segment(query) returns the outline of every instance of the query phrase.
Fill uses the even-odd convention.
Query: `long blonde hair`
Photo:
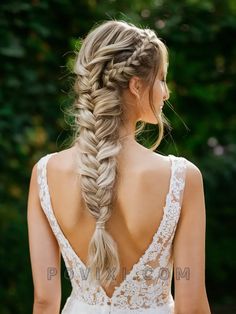
[[[168,122],[163,113],[157,114],[153,105],[152,92],[154,82],[158,71],[162,68],[166,74],[168,63],[168,54],[166,46],[157,36],[154,31],[148,28],[140,28],[131,23],[120,20],[110,20],[94,26],[83,41],[76,57],[74,67],[76,78],[74,88],[76,99],[74,106],[75,130],[73,143],[77,148],[77,159],[78,165],[77,170],[80,178],[82,198],[88,211],[96,219],[96,227],[88,248],[89,280],[91,284],[98,281],[106,286],[111,283],[112,278],[108,279],[108,273],[112,270],[115,277],[120,273],[119,257],[117,244],[104,227],[111,215],[115,191],[115,184],[117,173],[117,156],[122,146],[119,136],[119,129],[124,122],[126,109],[121,96],[122,90],[127,88],[132,76],[137,76],[150,85],[149,102],[157,121],[158,129],[158,139],[151,149],[155,150],[163,139],[164,125],[168,126]],[[142,122],[140,127],[136,130],[135,135],[139,134],[145,126],[145,122]]]

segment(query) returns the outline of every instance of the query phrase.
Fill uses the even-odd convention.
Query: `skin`
[[[131,108],[130,110],[126,110],[127,121],[125,126],[120,130],[120,136],[129,136],[131,142],[136,145],[135,136],[135,128],[137,121],[141,120],[153,124],[157,123],[155,116],[154,116],[149,104],[149,88],[138,76],[133,76],[129,83],[129,88],[124,91],[122,95],[127,108]],[[164,78],[164,74],[160,71],[157,76],[154,83],[153,90],[153,96],[155,108],[159,114],[164,105],[164,100],[168,99],[169,97],[168,91],[165,84]]]
[[[156,123],[156,119],[149,107],[148,89],[138,77],[133,77],[123,95],[124,100],[130,110],[127,114],[129,123],[119,132],[123,138],[123,147],[118,159],[120,178],[117,188],[117,202],[114,206],[111,217],[105,227],[117,243],[120,255],[120,265],[129,273],[132,267],[136,263],[146,250],[161,221],[170,179],[170,162],[168,157],[152,152],[136,142],[134,133],[136,121],[140,119],[149,123]],[[203,182],[201,173],[197,166],[188,161],[187,165],[186,180],[181,213],[173,244],[174,273],[179,269],[190,268],[190,280],[174,278],[175,292],[175,314],[209,314],[210,312],[205,286],[205,206]],[[29,190],[27,214],[30,252],[34,289],[34,297],[33,314],[59,314],[61,298],[60,255],[58,244],[40,205],[35,165],[32,172]],[[85,209],[81,199],[78,179],[74,171],[74,160],[75,146],[52,156],[47,165],[48,183],[54,212],[60,226],[76,253],[86,265],[88,245],[95,228],[95,221]],[[157,77],[154,86],[154,103],[159,113],[168,94],[161,72]],[[123,275],[119,273],[114,284],[104,289],[109,297],[114,293],[114,287],[119,285],[124,279]],[[51,281],[46,279],[46,272],[49,265],[58,271]]]

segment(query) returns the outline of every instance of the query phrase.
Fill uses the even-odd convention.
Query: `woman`
[[[205,286],[205,210],[203,182],[200,170],[192,163],[185,158],[172,155],[164,156],[154,152],[162,139],[164,125],[168,123],[162,112],[163,103],[169,96],[166,80],[168,61],[167,48],[152,30],[139,28],[130,23],[114,20],[105,22],[91,30],[83,42],[75,62],[74,69],[76,75],[75,90],[77,95],[74,108],[75,120],[75,133],[73,145],[68,149],[42,157],[33,168],[30,185],[28,204],[28,222],[30,253],[34,286],[34,297],[33,314],[59,313],[61,298],[60,263],[60,252],[64,259],[73,289],[62,310],[62,314],[100,313],[205,314],[210,313]],[[135,137],[140,130],[136,130],[137,121],[158,125],[159,136],[154,146],[149,150],[136,142]],[[171,282],[174,269],[174,299],[171,293]]]

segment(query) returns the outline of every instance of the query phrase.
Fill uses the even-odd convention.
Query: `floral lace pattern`
[[[45,156],[40,159],[37,164],[37,178],[39,189],[39,196],[42,208],[57,239],[70,279],[73,290],[71,295],[67,300],[68,307],[75,307],[74,302],[81,302],[89,306],[101,306],[113,309],[112,313],[120,313],[121,309],[126,313],[132,310],[132,313],[140,313],[146,310],[156,309],[155,313],[173,313],[169,311],[161,311],[161,308],[169,303],[173,304],[173,299],[171,293],[171,284],[173,267],[172,248],[172,244],[180,214],[183,193],[185,184],[186,164],[186,159],[182,157],[177,157],[173,155],[169,155],[171,162],[171,174],[169,188],[160,225],[155,233],[149,246],[118,287],[116,287],[112,297],[108,297],[102,286],[92,286],[87,284],[86,276],[88,275],[88,270],[86,266],[75,252],[67,239],[63,233],[55,217],[51,203],[47,180],[47,163],[50,157],[57,153],[53,153]],[[97,309],[93,312],[83,312],[86,313],[99,313]],[[76,313],[67,309],[66,313]],[[158,307],[161,312],[156,312]],[[112,312],[100,312],[103,313],[110,313]]]

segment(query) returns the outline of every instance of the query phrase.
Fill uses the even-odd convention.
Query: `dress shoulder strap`
[[[38,161],[37,166],[37,178],[39,193],[39,197],[41,205],[42,208],[49,222],[52,229],[56,236],[57,238],[58,233],[56,219],[53,212],[51,204],[50,192],[49,191],[47,179],[47,164],[50,157],[57,153],[52,153],[44,156]]]
[[[49,199],[48,198],[50,197],[48,188],[47,179],[47,164],[50,157],[57,153],[52,153],[44,156],[37,162],[37,179],[39,190],[39,197],[42,204],[40,205],[46,205],[45,203],[49,202]],[[45,211],[47,206],[42,206],[44,211]]]
[[[71,264],[73,259],[79,260],[82,267],[85,267],[82,262],[76,254],[63,232],[55,216],[52,206],[50,193],[48,184],[47,175],[47,166],[49,158],[58,152],[56,152],[44,156],[38,161],[37,166],[37,179],[39,190],[39,197],[42,208],[48,220],[50,226],[56,238],[61,250],[65,263],[69,270],[71,270]]]
[[[170,188],[170,195],[171,203],[176,205],[177,204],[179,208],[180,209],[182,205],[184,191],[185,185],[186,174],[187,160],[183,157],[178,157],[173,155],[169,155],[172,160],[172,170],[173,174],[171,179]],[[169,208],[173,207],[174,206],[170,206]]]

